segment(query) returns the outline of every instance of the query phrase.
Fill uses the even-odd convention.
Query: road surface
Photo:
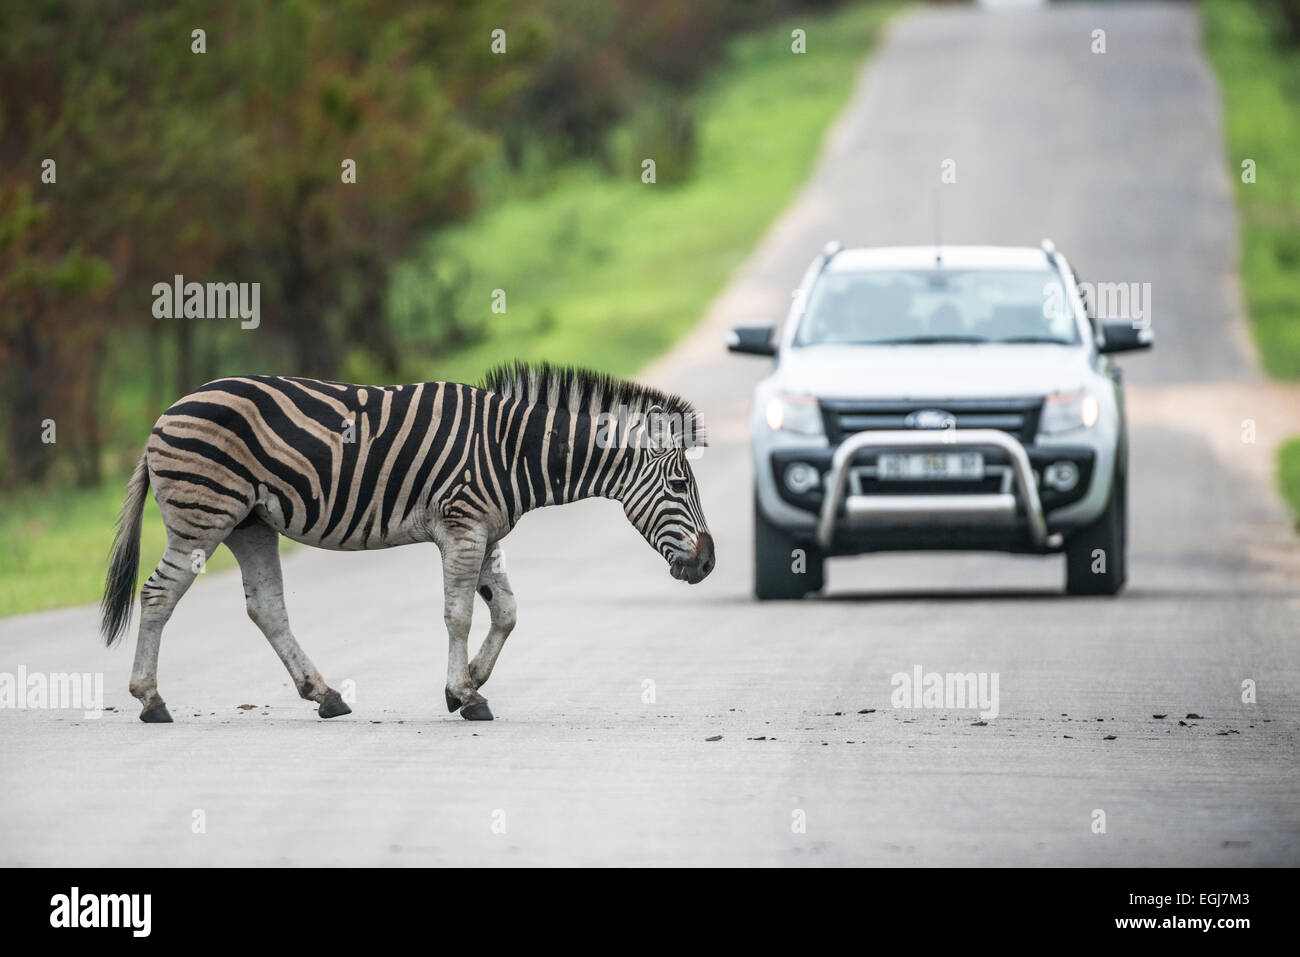
[[[870,63],[811,180],[688,340],[644,377],[688,395],[704,410],[714,443],[695,466],[718,550],[717,572],[695,588],[678,583],[606,500],[530,514],[504,545],[521,617],[487,692],[498,721],[468,724],[442,709],[445,647],[436,552],[431,545],[353,556],[298,549],[284,563],[290,613],[302,643],[332,685],[355,682],[354,714],[324,723],[295,695],[273,652],[245,616],[237,574],[211,575],[191,589],[164,636],[160,688],[177,723],[146,727],[126,690],[131,650],[99,646],[93,607],[0,621],[0,671],[104,671],[108,712],[96,720],[71,711],[0,711],[0,864],[179,865],[676,864],[837,865],[1231,865],[1300,863],[1300,790],[1297,780],[1300,601],[1295,539],[1261,461],[1275,435],[1241,444],[1239,416],[1215,415],[1217,390],[1248,390],[1260,383],[1243,331],[1234,272],[1234,224],[1215,83],[1200,52],[1192,5],[1071,6],[1029,10],[919,9],[899,19]],[[1119,599],[1064,599],[1061,558],[907,555],[835,561],[824,599],[759,605],[750,600],[750,483],[745,420],[749,391],[765,363],[723,354],[720,333],[733,319],[780,315],[803,267],[826,240],[888,244],[932,241],[938,194],[944,241],[1026,244],[1051,235],[1088,280],[1151,282],[1158,350],[1126,360],[1133,420],[1131,588]],[[891,675],[924,670],[998,674],[1001,713],[982,726],[972,711],[891,708]],[[1180,416],[1172,395],[1198,396],[1203,413]],[[956,160],[957,183],[938,187],[943,160]],[[1106,30],[1107,53],[1090,53],[1093,30]],[[1244,680],[1256,682],[1257,703],[1242,703]]]

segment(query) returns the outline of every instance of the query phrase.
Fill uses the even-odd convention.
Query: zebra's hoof
[[[477,703],[467,705],[460,711],[461,715],[465,720],[476,721],[490,721],[495,719],[486,701],[482,701]]]
[[[173,720],[164,703],[160,701],[156,704],[143,710],[139,716],[141,721],[148,723],[172,723]]]
[[[349,714],[351,713],[351,709],[342,699],[337,691],[330,690],[322,701],[318,710],[318,715],[322,718],[326,719]]]
[[[451,693],[449,689],[445,689],[445,699],[447,707],[449,713],[453,713],[462,707],[462,701]]]

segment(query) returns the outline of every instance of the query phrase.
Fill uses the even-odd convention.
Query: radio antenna
[[[942,266],[941,237],[941,209],[940,196],[941,188],[937,185],[934,189],[934,226],[935,248],[935,267]]]

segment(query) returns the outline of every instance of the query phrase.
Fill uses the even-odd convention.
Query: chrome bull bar
[[[955,520],[972,520],[994,524],[1014,524],[1017,513],[1017,493],[1024,507],[1032,539],[1039,547],[1059,547],[1061,535],[1049,535],[1030,461],[1022,444],[1011,434],[995,429],[952,429],[941,431],[862,431],[849,436],[834,452],[817,527],[817,541],[823,549],[831,548],[839,509],[844,504],[846,524],[851,527],[915,523],[938,524]],[[946,451],[994,446],[1008,453],[1016,493],[937,495],[845,495],[845,488],[854,455],[865,447],[891,448],[941,447]]]

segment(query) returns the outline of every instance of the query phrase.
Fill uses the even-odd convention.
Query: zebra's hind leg
[[[489,550],[482,567],[478,582],[478,593],[488,606],[491,617],[491,627],[480,648],[469,667],[470,677],[475,688],[481,688],[490,677],[503,646],[516,624],[516,602],[505,570],[503,554],[499,543],[494,543]]]
[[[170,723],[172,719],[157,689],[157,669],[162,632],[180,600],[218,544],[203,545],[169,534],[168,546],[154,571],[141,589],[141,616],[129,692],[142,703],[141,720],[150,723]]]
[[[442,549],[444,596],[444,617],[449,639],[447,677],[445,695],[449,712],[458,710],[466,720],[493,720],[485,698],[478,694],[470,676],[468,660],[468,636],[471,626],[475,591],[485,556],[485,543],[480,537],[471,534],[445,544]]]
[[[290,628],[284,601],[282,572],[278,548],[279,533],[256,518],[247,521],[229,534],[226,543],[238,561],[242,575],[248,615],[263,633],[287,669],[301,697],[319,703],[319,717],[328,718],[348,714],[351,710],[336,691],[331,689],[299,645]]]

